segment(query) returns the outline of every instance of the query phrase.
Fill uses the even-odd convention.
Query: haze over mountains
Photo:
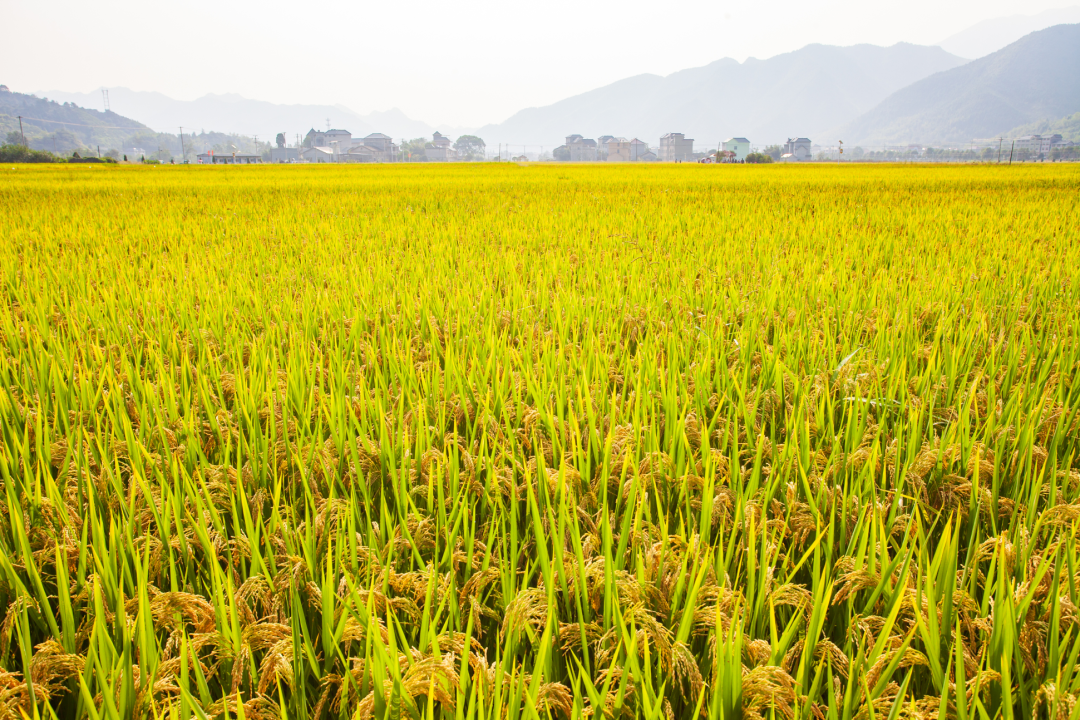
[[[1016,15],[985,20],[974,25],[941,41],[937,44],[948,52],[964,58],[977,59],[997,51],[1029,34],[1055,25],[1080,23],[1080,5],[1054,9],[1031,15]]]
[[[829,133],[850,143],[866,145],[902,142],[929,144],[963,143],[976,138],[987,138],[1015,127],[1041,120],[1061,118],[1080,110],[1080,24],[1059,25],[1032,33],[1001,50],[959,67],[924,78],[895,92],[870,111]]]
[[[682,132],[695,139],[698,150],[713,146],[728,136],[746,136],[759,147],[799,134],[827,144],[842,136],[847,144],[916,143],[928,144],[963,143],[975,137],[990,137],[1018,128],[1073,126],[1062,119],[1080,111],[1080,25],[1059,25],[1030,34],[1003,48],[1017,33],[1065,18],[1080,17],[1080,5],[1031,15],[984,21],[942,42],[947,48],[899,43],[887,48],[863,44],[845,47],[814,44],[764,60],[750,58],[741,63],[729,58],[663,76],[648,74],[634,76],[548,105],[519,111],[506,120],[476,129],[436,126],[409,118],[398,109],[361,115],[341,105],[283,105],[244,98],[236,94],[208,95],[192,101],[178,101],[159,93],[109,88],[112,110],[162,132],[214,130],[255,135],[266,142],[282,131],[291,144],[310,127],[325,128],[326,124],[350,130],[355,137],[382,131],[395,139],[431,136],[436,129],[452,137],[468,132],[480,135],[492,150],[499,145],[555,148],[571,132],[593,137],[608,134],[640,138],[654,145],[665,132]],[[91,108],[103,107],[100,93],[45,92],[46,97]],[[977,55],[989,47],[996,51],[970,62],[963,55]]]
[[[893,92],[931,74],[961,65],[966,61],[939,48],[900,43],[887,48],[868,45],[838,47],[815,44],[765,60],[748,59],[741,64],[730,58],[663,77],[641,74],[545,107],[522,110],[503,123],[482,127],[477,133],[488,142],[522,142],[561,145],[564,134],[579,133],[589,137],[607,134],[638,137],[651,143],[667,132],[683,132],[701,145],[712,146],[732,135],[746,136],[756,144],[782,141],[790,135],[814,135],[868,111]]]
[[[294,142],[296,133],[305,133],[309,128],[326,129],[326,119],[333,127],[349,129],[354,136],[362,136],[375,132],[382,132],[396,139],[429,136],[439,128],[408,118],[398,108],[362,115],[340,105],[285,105],[244,98],[237,94],[207,95],[192,101],[177,100],[156,92],[135,91],[121,87],[108,88],[110,104],[113,111],[135,118],[159,132],[177,133],[181,125],[187,131],[205,129],[239,133],[272,141],[278,132],[285,132],[290,145]],[[72,102],[85,107],[102,107],[103,99],[100,92],[80,93],[53,90],[37,94],[63,102]],[[440,128],[444,134],[450,134],[454,128]]]

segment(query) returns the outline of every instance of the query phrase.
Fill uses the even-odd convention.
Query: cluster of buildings
[[[555,149],[553,155],[556,160],[575,162],[595,162],[599,161],[616,162],[672,162],[693,161],[693,139],[685,137],[683,133],[669,133],[661,137],[658,151],[654,152],[645,142],[637,138],[629,139],[607,135],[595,140],[576,134],[565,137],[565,144]]]
[[[742,163],[752,151],[750,141],[744,137],[733,137],[724,141],[719,150],[697,160],[694,150],[694,139],[688,138],[682,133],[667,133],[660,138],[659,146],[655,151],[638,138],[629,139],[607,135],[595,140],[576,134],[565,137],[565,144],[557,148],[554,153],[555,159],[573,162],[639,162],[644,161],[681,162],[726,163]],[[784,161],[807,161],[813,158],[811,139],[796,136],[787,140],[780,159]]]
[[[752,151],[750,141],[744,137],[733,137],[725,140],[717,151],[699,159],[694,150],[694,139],[673,131],[660,137],[658,148],[652,148],[643,140],[605,135],[597,139],[586,138],[579,134],[566,136],[564,145],[554,149],[554,159],[572,162],[675,162],[742,163]],[[375,133],[355,139],[349,131],[341,129],[316,130],[312,127],[297,147],[287,147],[284,134],[277,135],[276,144],[270,151],[269,163],[369,163],[402,161],[401,147],[385,134]],[[426,143],[423,152],[426,160],[446,162],[460,159],[450,138],[436,131],[430,143]],[[259,155],[238,153],[216,154],[209,152],[197,155],[200,164],[250,164],[264,162]],[[811,141],[806,137],[788,138],[780,160],[803,161],[812,159]]]
[[[329,129],[325,131],[318,131],[313,128],[306,134],[302,147],[286,147],[284,135],[278,135],[277,146],[270,150],[270,163],[282,163],[387,162],[399,160],[399,146],[387,135],[380,133],[374,133],[362,138],[353,138],[350,131],[339,129]]]
[[[384,133],[373,133],[361,138],[354,138],[349,131],[341,129],[316,130],[312,127],[299,147],[286,147],[284,135],[278,135],[277,146],[271,149],[269,162],[274,163],[366,163],[399,161],[403,159],[400,146]],[[426,144],[424,151],[425,158],[430,161],[449,161],[457,159],[457,153],[450,138],[435,131],[432,141]]]

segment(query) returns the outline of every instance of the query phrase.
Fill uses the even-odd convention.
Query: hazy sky
[[[0,46],[0,82],[24,92],[48,90],[89,91],[107,85],[159,91],[178,99],[193,99],[208,93],[236,92],[246,97],[282,103],[340,103],[362,113],[398,107],[414,118],[457,126],[474,126],[500,121],[523,107],[543,105],[637,73],[666,74],[728,56],[765,58],[812,43],[890,45],[900,40],[931,45],[981,20],[1020,13],[1029,14],[1073,3],[1053,0],[809,0],[643,2],[639,0],[549,0],[543,3],[484,0],[453,2],[350,3],[338,0],[300,4],[277,0],[148,2],[132,0],[51,0],[47,3],[2,0],[4,23],[10,29]]]

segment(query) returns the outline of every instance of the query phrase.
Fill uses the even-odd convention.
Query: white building
[[[733,157],[736,162],[743,162],[750,151],[750,144],[749,140],[743,137],[734,137],[726,140],[722,143],[722,150],[734,153]]]
[[[216,154],[211,151],[197,154],[197,163],[202,164],[258,164],[262,162],[260,155],[250,154],[236,153]]]
[[[389,136],[381,133],[372,133],[361,140],[363,145],[371,148],[377,152],[385,155],[381,160],[391,160],[395,158],[399,149]]]
[[[1053,148],[1063,144],[1063,137],[1059,134],[1052,135],[1032,135],[1016,138],[1016,144],[1015,148],[1017,151],[1026,150],[1031,156],[1044,156],[1049,154]]]
[[[684,133],[669,133],[662,136],[660,140],[659,155],[659,159],[664,162],[684,162],[693,160],[693,139],[685,138]]]
[[[319,131],[312,128],[306,135],[304,141],[304,146],[309,147],[335,147],[335,142],[340,148],[340,152],[344,152],[354,144],[352,140],[351,132],[340,129],[333,129],[325,131]]]

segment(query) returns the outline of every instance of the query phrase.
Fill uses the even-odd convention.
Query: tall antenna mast
[[[110,104],[109,100],[108,89],[102,88],[103,99],[104,103],[104,108],[105,112],[110,112]]]

